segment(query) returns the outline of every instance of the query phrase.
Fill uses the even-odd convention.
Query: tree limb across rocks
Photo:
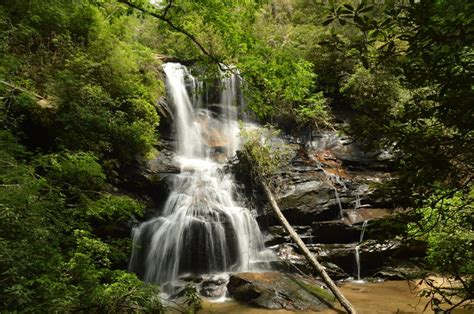
[[[299,236],[292,227],[287,220],[281,211],[268,185],[262,180],[260,183],[271,206],[277,217],[285,229],[293,240],[298,246],[301,250],[309,263],[316,271],[321,277],[326,284],[348,313],[357,313],[355,308],[353,306],[344,296],[340,291],[333,281],[326,272],[323,267],[309,250]]]

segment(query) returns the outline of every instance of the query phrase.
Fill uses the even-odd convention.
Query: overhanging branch
[[[141,6],[136,4],[129,0],[117,0],[117,1],[126,5],[145,14],[147,14],[164,22],[171,28],[176,31],[183,34],[191,40],[199,49],[205,55],[213,62],[216,63],[221,71],[227,71],[232,69],[223,63],[214,55],[209,51],[199,42],[195,36],[185,29],[175,24],[171,19],[167,17],[168,12],[173,6],[173,0],[169,0],[167,5],[164,9],[162,14],[149,10]]]

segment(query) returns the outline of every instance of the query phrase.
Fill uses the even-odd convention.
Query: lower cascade
[[[169,100],[174,108],[177,146],[176,151],[176,161],[182,171],[173,177],[172,188],[161,215],[143,223],[132,231],[133,250],[129,269],[141,276],[145,281],[173,287],[173,283],[180,277],[189,274],[204,274],[231,271],[258,270],[264,268],[272,255],[264,246],[263,238],[257,223],[248,209],[239,206],[234,197],[236,193],[232,174],[226,171],[226,162],[235,152],[239,143],[239,130],[236,118],[239,109],[235,79],[223,78],[221,82],[222,88],[219,104],[213,104],[214,111],[205,108],[201,100],[196,101],[197,88],[202,85],[192,77],[184,66],[174,63],[166,63],[164,67]]]

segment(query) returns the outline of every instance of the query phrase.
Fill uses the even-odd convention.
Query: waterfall
[[[265,264],[271,253],[265,249],[263,239],[257,223],[248,209],[239,206],[233,197],[236,193],[232,174],[224,170],[228,158],[234,155],[239,145],[236,102],[237,96],[236,85],[227,77],[223,78],[220,104],[213,104],[213,108],[220,108],[217,112],[202,108],[202,103],[196,108],[197,96],[187,92],[200,85],[181,64],[168,63],[163,66],[165,72],[168,96],[175,113],[176,143],[176,161],[180,166],[181,172],[173,178],[172,188],[161,215],[143,223],[132,231],[133,250],[129,269],[142,276],[145,282],[173,285],[179,277],[188,274],[198,274],[237,271],[257,270],[257,265]]]
[[[355,247],[355,257],[357,269],[357,281],[355,282],[362,283],[365,281],[361,280],[360,272],[361,274],[360,257],[359,251],[360,247],[361,242],[362,243],[367,225],[368,224],[368,220],[364,220],[362,226],[360,235],[359,242]]]

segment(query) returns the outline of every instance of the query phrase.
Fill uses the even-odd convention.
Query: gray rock
[[[161,208],[168,196],[170,191],[171,178],[180,171],[174,160],[175,154],[173,151],[173,143],[162,141],[158,148],[159,150],[153,158],[137,160],[131,165],[121,170],[122,178],[121,187],[126,190],[135,194],[143,199],[151,199],[153,208]]]
[[[240,273],[231,275],[230,280],[227,286],[230,295],[239,301],[248,303],[250,305],[263,308],[272,309],[303,310],[310,310],[319,311],[327,308],[334,300],[333,295],[327,290],[321,288],[321,283],[313,280],[294,275],[284,274],[277,272],[268,272],[264,273]]]
[[[222,274],[220,275],[215,275],[207,276],[203,277],[200,287],[200,294],[205,297],[214,298],[218,298],[224,296],[227,290],[226,286],[229,281],[229,276],[226,274]]]
[[[323,263],[331,263],[336,265],[344,272],[339,275],[335,273],[333,279],[338,279],[343,278],[343,273],[346,273],[353,276],[357,276],[357,269],[355,257],[355,249],[358,244],[361,270],[361,277],[373,276],[384,267],[390,266],[392,262],[395,264],[413,257],[423,256],[425,248],[420,242],[412,242],[406,243],[393,239],[383,241],[369,240],[358,243],[357,242],[345,244],[338,243],[334,244],[307,244],[307,247],[317,256],[319,261]],[[294,245],[286,244],[276,245],[272,248],[280,259],[297,267],[302,270],[311,272],[305,264],[305,260],[298,248]]]

